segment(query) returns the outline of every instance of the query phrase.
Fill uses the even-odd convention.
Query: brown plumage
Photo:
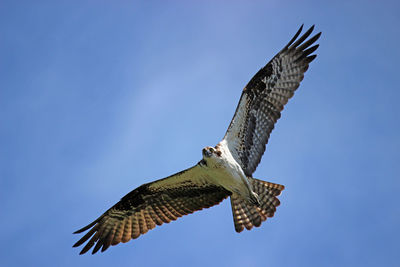
[[[254,178],[248,177],[252,185],[253,190],[260,197],[260,201],[261,205],[259,206],[246,202],[239,196],[234,193],[231,197],[231,203],[232,211],[234,222],[235,230],[240,233],[245,228],[250,231],[253,227],[253,226],[258,227],[269,217],[273,217],[277,207],[281,204],[277,196],[279,196],[284,187],[283,185],[276,184],[260,180]]]
[[[125,196],[121,200],[92,223],[74,233],[81,233],[89,229],[91,230],[73,245],[77,247],[88,241],[80,253],[81,254],[85,253],[94,246],[92,253],[93,254],[100,250],[103,252],[111,245],[116,245],[122,242],[124,243],[136,238],[163,223],[168,223],[193,212],[216,205],[229,196],[231,193],[222,187],[208,183],[197,177],[199,174],[199,167],[196,166],[189,169],[166,178],[147,184],[142,185]]]

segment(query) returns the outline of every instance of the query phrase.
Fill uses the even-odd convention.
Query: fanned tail
[[[264,181],[249,177],[250,182],[252,186],[254,192],[258,194],[260,203],[259,207],[244,200],[240,195],[236,194],[231,194],[231,204],[234,223],[235,228],[236,232],[241,232],[245,228],[250,231],[253,227],[253,226],[258,227],[269,217],[273,217],[276,210],[276,207],[280,205],[280,201],[277,197],[285,187],[282,185],[276,184]]]

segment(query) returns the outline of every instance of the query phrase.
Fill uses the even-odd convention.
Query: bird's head
[[[206,146],[208,147],[203,148],[202,153],[204,158],[209,158],[215,153],[215,149],[212,147]]]
[[[216,148],[207,146],[208,147],[203,148],[202,152],[204,160],[205,159],[212,157],[220,157],[222,152],[217,149]]]

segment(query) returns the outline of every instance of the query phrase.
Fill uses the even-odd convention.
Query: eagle
[[[159,225],[173,221],[183,216],[215,205],[230,197],[235,231],[239,233],[245,229],[250,230],[254,227],[259,227],[268,217],[272,217],[280,203],[278,197],[285,186],[253,178],[252,176],[258,165],[265,150],[270,134],[279,118],[285,105],[294,94],[310,64],[316,57],[314,53],[320,45],[314,43],[319,39],[321,31],[309,38],[314,29],[314,25],[301,36],[303,24],[289,43],[262,68],[255,75],[243,89],[239,102],[232,120],[224,137],[216,146],[208,146],[202,149],[202,159],[194,166],[165,178],[144,184],[135,189],[126,195],[117,203],[88,225],[73,233],[78,234],[90,230],[72,246],[77,247],[88,241],[79,254],[84,254],[94,246],[92,255],[100,250],[103,252],[113,245],[127,242],[138,237]]]

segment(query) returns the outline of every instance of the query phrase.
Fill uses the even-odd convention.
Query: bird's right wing
[[[110,245],[114,245],[134,239],[152,229],[157,225],[170,222],[182,216],[204,208],[208,208],[219,203],[230,195],[231,193],[220,186],[210,183],[207,176],[199,165],[193,167],[163,179],[159,180],[140,186],[125,196],[116,204],[93,222],[85,227],[74,233],[81,233],[89,229],[89,232],[73,245],[76,247],[81,245],[88,240],[89,241],[79,254],[85,253],[95,245],[92,254],[96,253],[100,248],[103,253]]]
[[[253,77],[243,90],[237,109],[224,138],[234,158],[241,166],[244,172],[247,176],[251,176],[258,165],[265,150],[270,134],[279,118],[285,105],[299,86],[309,66],[309,63],[315,59],[316,55],[312,53],[318,48],[318,44],[314,45],[322,33],[318,33],[306,41],[314,29],[314,25],[300,37],[302,26],[299,30],[287,45],[265,66]]]

